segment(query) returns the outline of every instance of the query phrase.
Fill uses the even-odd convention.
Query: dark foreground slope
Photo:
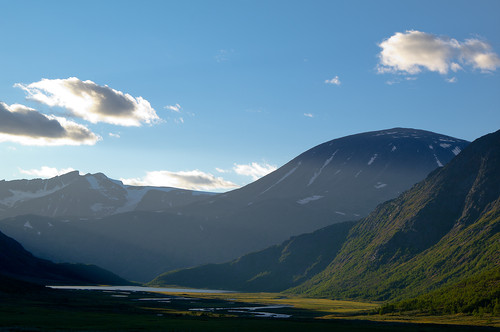
[[[317,146],[305,152],[274,172],[242,188],[181,207],[173,207],[164,212],[138,211],[116,214],[102,218],[87,218],[18,216],[0,221],[0,230],[19,241],[35,255],[59,262],[85,262],[99,265],[131,280],[149,281],[163,272],[202,264],[227,262],[250,252],[257,251],[282,242],[293,236],[314,231],[326,226],[343,221],[356,220],[368,214],[376,205],[399,195],[440,165],[445,164],[464,148],[468,142],[443,135],[415,129],[395,128],[395,129],[364,133],[336,139]],[[97,188],[96,182],[89,177],[81,180]]]
[[[30,289],[31,285],[27,284],[16,283],[16,279],[27,281],[38,284],[107,284],[122,285],[131,283],[108,271],[102,269],[94,265],[72,264],[56,264],[49,261],[37,258],[27,251],[16,241],[0,232],[0,274],[10,286],[6,288]]]
[[[201,288],[224,289],[243,291],[278,292],[294,286],[298,285],[321,271],[328,265],[338,252],[354,222],[345,222],[328,226],[315,232],[294,237],[282,243],[258,252],[248,254],[230,262],[221,264],[210,264],[197,267],[164,273],[153,280],[150,284],[156,286],[174,285]]]
[[[474,141],[458,156],[442,169],[435,171],[426,179],[396,199],[378,206],[376,210],[352,228],[347,239],[339,253],[325,270],[292,291],[309,295],[380,300],[406,298],[424,293],[444,285],[459,281],[498,267],[500,262],[500,130]]]

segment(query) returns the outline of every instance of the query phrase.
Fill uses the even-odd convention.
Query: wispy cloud
[[[102,138],[92,132],[86,127],[64,118],[43,114],[31,108],[18,104],[8,105],[0,101],[0,142],[10,141],[25,145],[35,145],[39,146],[48,145],[93,145]]]
[[[50,178],[68,173],[69,172],[75,171],[75,169],[71,168],[67,168],[59,169],[51,167],[46,166],[42,166],[40,169],[36,169],[26,170],[19,168],[20,173],[32,176],[36,176],[42,178]]]
[[[124,184],[140,186],[161,186],[179,188],[193,190],[213,191],[218,190],[227,190],[237,188],[237,185],[220,177],[216,177],[212,174],[203,172],[198,170],[174,172],[162,170],[163,171],[153,171],[147,172],[146,176],[142,178],[120,179]]]
[[[451,83],[455,83],[459,80],[455,77],[451,77],[451,78],[446,79],[447,82]]]
[[[303,115],[306,117],[312,118],[315,116],[311,113],[304,113]]]
[[[329,84],[340,86],[341,84],[341,80],[340,82],[339,76],[337,76],[333,77],[334,78],[328,80],[328,79],[324,81],[324,83]]]
[[[74,116],[81,118],[92,123],[97,123],[101,122],[124,126],[139,126],[144,123],[149,124],[155,123],[160,120],[156,112],[151,106],[149,102],[141,97],[134,98],[129,94],[124,93],[111,88],[106,85],[101,86],[89,80],[83,81],[75,77],[71,77],[67,79],[43,79],[40,81],[29,84],[24,84],[18,83],[13,86],[23,89],[27,94],[28,99],[34,100],[52,107],[56,106],[65,108]]]
[[[181,104],[176,103],[178,104],[172,105],[168,105],[163,108],[179,113],[180,113],[180,112],[182,108],[180,105]]]
[[[113,138],[120,138],[120,134],[114,133],[109,133],[108,135]]]
[[[450,70],[454,72],[462,70],[464,66],[470,66],[483,72],[488,72],[493,71],[500,67],[500,59],[498,55],[492,51],[492,47],[487,42],[477,39],[467,39],[463,43],[446,36],[441,36],[414,30],[403,33],[398,32],[382,42],[378,45],[382,50],[379,55],[379,63],[377,68],[379,73],[401,73],[414,75],[420,73],[424,69],[442,74],[447,74]]]
[[[229,60],[234,52],[234,50],[232,49],[220,49],[214,57],[217,62],[222,63],[220,62],[225,62]]]
[[[249,164],[235,164],[233,169],[237,174],[241,175],[250,176],[254,181],[272,172],[278,168],[276,166],[265,163],[260,164],[256,162],[253,162]]]

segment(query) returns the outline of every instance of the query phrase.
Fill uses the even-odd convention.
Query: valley
[[[43,331],[63,330],[86,331],[90,330],[109,331],[157,330],[224,331],[232,331],[236,329],[244,331],[273,331],[280,330],[301,331],[305,329],[311,329],[315,331],[329,331],[333,329],[347,329],[351,331],[434,331],[492,331],[494,326],[499,326],[498,317],[453,315],[436,317],[421,315],[417,316],[365,314],[360,313],[371,313],[378,304],[284,296],[280,294],[264,293],[234,293],[230,294],[178,292],[174,293],[151,293],[120,291],[46,290],[23,297],[2,295],[0,305],[0,326],[7,330],[25,329]],[[265,317],[256,317],[255,311],[271,312],[279,318]]]
[[[231,330],[242,323],[247,330],[297,329],[306,326],[315,330],[350,327],[358,331],[411,329],[442,330],[499,327],[500,254],[500,130],[470,143],[428,132],[405,129],[392,129],[361,134],[325,143],[304,153],[274,172],[242,188],[222,194],[195,194],[182,192],[174,205],[168,195],[147,205],[147,194],[126,212],[115,211],[99,217],[82,214],[53,216],[30,214],[4,218],[0,223],[0,263],[2,312],[9,313],[0,319],[1,326],[48,329],[78,326],[83,330],[133,330],[141,326],[147,329]],[[73,173],[57,179],[3,182],[4,202],[14,202],[9,207],[17,210],[21,206],[41,206],[54,195],[65,202],[80,202],[80,195],[97,199],[102,191],[107,195],[114,190],[147,190],[127,187],[102,175],[79,175]],[[369,213],[354,220],[345,211],[359,211],[359,196],[364,202],[381,201]],[[58,183],[74,183],[83,182],[72,193],[58,194]],[[148,188],[154,195],[176,191]],[[396,152],[423,149],[421,154]],[[142,206],[153,206],[162,210],[143,210]],[[97,187],[94,178],[101,178],[103,184]],[[48,290],[42,285],[62,285]],[[40,186],[47,187],[45,195],[40,194]],[[113,285],[106,289],[95,285]]]

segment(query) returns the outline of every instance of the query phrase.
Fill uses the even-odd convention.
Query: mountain
[[[0,230],[19,241],[34,254],[54,261],[85,262],[99,265],[131,280],[148,281],[166,271],[208,263],[221,263],[284,241],[292,236],[312,232],[329,225],[364,217],[378,204],[395,197],[422,179],[435,168],[447,163],[466,146],[468,142],[439,134],[411,129],[397,128],[393,129],[359,134],[330,141],[308,150],[274,172],[242,188],[223,194],[208,197],[184,206],[174,206],[162,212],[134,211],[97,218],[67,217],[50,218],[24,214],[0,221]]]
[[[101,284],[124,285],[131,283],[110,272],[93,265],[73,264],[56,264],[46,260],[37,258],[27,251],[16,241],[0,232],[0,276],[14,285],[18,285],[14,280],[22,280],[32,283],[45,285],[46,284]],[[20,287],[24,288],[28,284],[19,283]]]
[[[323,270],[333,259],[339,250],[354,222],[344,222],[325,227],[312,233],[295,236],[284,242],[261,251],[248,254],[230,262],[219,264],[209,264],[191,268],[168,272],[159,276],[148,284],[155,286],[183,286],[210,289],[223,289],[256,292],[279,292],[302,283]]]
[[[0,219],[25,214],[34,214],[53,217],[76,216],[83,218],[102,217],[118,213],[138,210],[155,211],[192,203],[196,201],[214,195],[210,193],[164,187],[142,187],[125,185],[120,181],[110,179],[101,173],[80,175],[77,170],[69,173],[49,179],[20,180],[8,181],[0,180]]]
[[[326,269],[291,291],[313,296],[372,299],[370,300],[407,299],[493,270],[500,265],[500,130],[476,140],[446,166],[433,172],[424,180],[397,198],[380,205],[367,217],[359,221],[350,231],[342,248]],[[500,285],[496,283],[497,292]]]
[[[457,155],[469,144],[467,141],[427,131],[403,128],[393,129],[362,133],[333,140],[319,145],[301,154],[274,172],[246,186],[215,197],[172,210],[186,215],[209,217],[260,227],[270,234],[277,232],[282,235],[282,224],[276,219],[286,219],[286,237],[280,236],[280,242],[289,236],[313,231],[336,222],[356,220],[367,215],[380,203],[396,197],[417,182],[422,180],[433,170],[444,165]],[[277,238],[270,235],[270,241],[276,243]]]

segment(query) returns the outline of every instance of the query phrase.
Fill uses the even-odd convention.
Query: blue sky
[[[166,185],[197,189],[222,191],[249,183],[317,144],[351,134],[395,127],[408,127],[427,130],[471,140],[500,128],[500,1],[258,1],[0,1],[0,113],[0,179],[46,177],[72,169],[85,173],[103,172],[110,177],[134,184]]]

